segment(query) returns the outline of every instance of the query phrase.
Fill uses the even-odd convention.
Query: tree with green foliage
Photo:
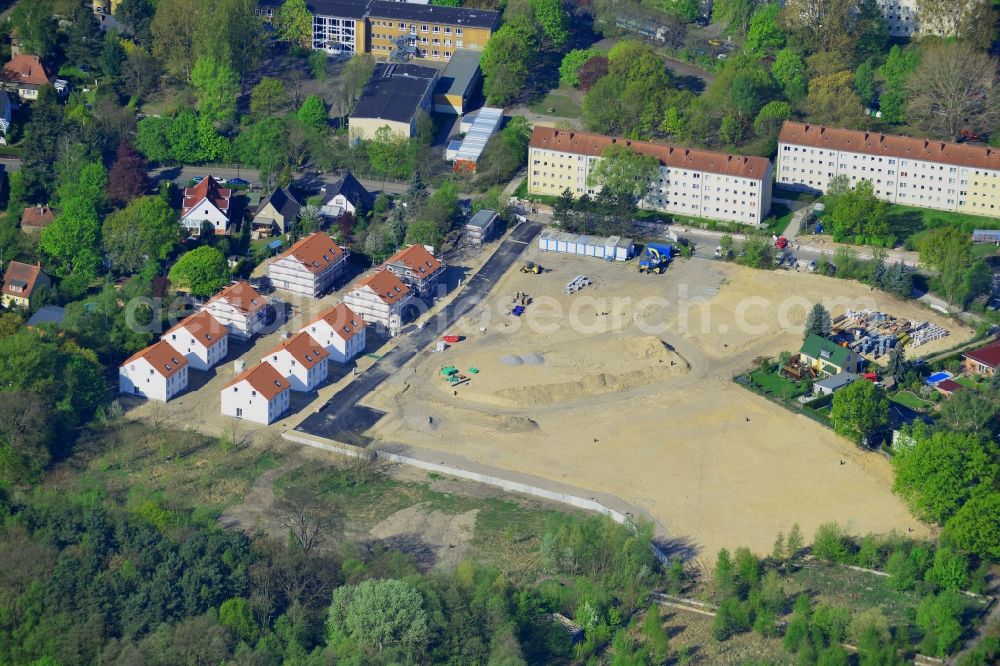
[[[802,108],[814,122],[851,128],[861,127],[866,121],[863,105],[853,87],[853,75],[850,71],[845,70],[816,76],[810,79],[808,85],[808,92],[804,99]]]
[[[864,446],[875,446],[877,438],[889,423],[889,404],[881,389],[867,379],[854,382],[834,394],[830,418],[836,432]]]
[[[779,100],[774,100],[764,105],[757,114],[754,120],[754,130],[757,136],[761,138],[776,139],[781,127],[785,121],[791,117],[793,111],[791,105],[787,102]]]
[[[781,6],[776,2],[768,2],[756,10],[751,19],[744,47],[748,53],[757,54],[763,54],[769,50],[781,48],[785,43],[785,35],[780,26],[780,20]]]
[[[830,312],[820,303],[816,303],[812,308],[808,314],[805,322],[804,333],[804,337],[816,335],[827,339],[830,335],[832,326]]]
[[[55,19],[52,0],[39,0],[35,2],[18,3],[10,15],[9,21],[21,44],[22,51],[36,55],[44,61],[50,59],[54,54],[57,47],[58,37],[58,31]]]
[[[230,630],[239,639],[250,645],[255,644],[259,635],[259,630],[250,601],[242,597],[234,597],[223,602],[219,608],[219,622]]]
[[[239,93],[239,78],[236,72],[226,64],[213,56],[202,56],[197,59],[190,76],[196,93],[198,114],[213,121],[228,121],[235,115],[237,98]]]
[[[715,0],[712,5],[712,18],[713,22],[727,21],[729,32],[742,36],[747,34],[753,13],[758,4],[757,0]]]
[[[429,639],[427,614],[423,607],[423,598],[419,591],[404,581],[372,579],[356,585],[345,585],[335,589],[327,623],[328,641],[335,646],[346,640],[354,641],[364,650],[370,652],[380,652],[387,647],[398,645],[408,649],[420,649]]]
[[[531,0],[532,7],[535,21],[539,27],[545,40],[557,48],[564,46],[569,38],[569,18],[561,0]]]
[[[980,557],[992,562],[1000,562],[1000,493],[985,487],[982,492],[973,494],[946,523],[944,533],[946,541],[967,552],[973,553]]]
[[[592,165],[588,177],[588,186],[608,190],[611,194],[623,197],[634,202],[641,201],[658,175],[659,169],[659,160],[653,156],[640,154],[620,144],[615,144],[605,148],[599,161]]]
[[[894,238],[890,235],[888,219],[889,204],[876,196],[872,182],[868,180],[861,180],[854,188],[836,197],[827,216],[830,221],[834,241],[881,246],[891,245]]]
[[[933,563],[925,574],[925,581],[933,585],[938,589],[963,590],[968,588],[970,581],[968,571],[969,565],[968,558],[947,546],[939,546],[935,551]]]
[[[282,112],[288,106],[288,93],[284,84],[280,79],[265,76],[251,91],[251,98],[250,107],[252,115],[259,120]]]
[[[536,36],[520,25],[505,24],[493,34],[485,46],[481,60],[481,68],[484,79],[484,92],[490,105],[505,106],[515,99],[521,92],[538,55],[538,45]]]
[[[41,239],[41,248],[51,260],[48,265],[57,276],[66,277],[75,274],[80,281],[88,281],[96,277],[101,266],[100,245],[100,226],[98,213],[94,203],[83,197],[75,197],[63,202],[63,208],[50,226],[43,229]]]
[[[921,61],[907,78],[905,86],[909,99],[906,110],[907,120],[927,135],[949,141],[958,140],[963,130],[984,134],[993,130],[1000,119],[1000,80],[997,75],[997,59],[964,41],[948,41],[929,45],[922,49]]]
[[[313,18],[305,0],[286,0],[275,14],[274,23],[280,39],[303,48],[312,48]]]
[[[946,658],[958,645],[963,629],[961,622],[964,606],[960,593],[954,590],[946,590],[937,595],[929,595],[923,598],[917,608],[916,623],[925,633],[920,647],[922,653]]]
[[[717,640],[724,641],[737,634],[748,631],[752,627],[751,612],[749,606],[733,596],[724,600],[720,605],[716,613],[712,628],[713,637]]]
[[[92,9],[81,5],[74,10],[71,26],[66,30],[66,39],[65,52],[68,62],[75,66],[96,66],[97,62],[96,56],[100,51],[104,37],[97,19]]]
[[[296,114],[296,118],[304,125],[309,128],[314,130],[318,130],[326,127],[327,123],[328,115],[326,106],[321,97],[317,95],[309,95],[303,102]]]
[[[886,375],[893,378],[899,384],[904,378],[911,368],[911,364],[907,358],[903,344],[897,344],[890,353],[888,363],[886,367]]]
[[[171,148],[168,138],[168,132],[172,122],[170,118],[149,116],[137,122],[137,133],[135,141],[136,148],[151,162],[163,163],[171,158]]]
[[[909,433],[909,437],[894,447],[892,462],[895,474],[893,490],[903,498],[918,517],[943,524],[948,518],[955,514],[964,503],[977,494],[992,491],[1000,481],[1000,466],[998,462],[996,445],[976,435],[945,430],[932,430],[917,426]]]
[[[878,70],[885,81],[884,90],[879,99],[879,107],[882,113],[882,121],[890,123],[904,123],[906,119],[906,109],[909,99],[909,94],[906,87],[908,79],[919,63],[921,58],[919,49],[913,45],[904,48],[894,45],[889,51],[884,63]]]
[[[776,81],[783,87],[785,96],[791,101],[795,102],[804,98],[807,92],[806,75],[806,63],[800,54],[789,46],[778,51],[771,66],[771,71]]]
[[[579,76],[579,71],[584,64],[593,57],[601,53],[595,49],[590,48],[586,49],[572,49],[564,55],[559,69],[560,75],[560,84],[564,86],[573,87],[578,87],[580,83]]]
[[[377,175],[392,177],[400,175],[408,175],[409,167],[407,158],[408,148],[408,140],[394,132],[387,125],[376,130],[372,139],[367,145],[368,158],[372,169]]]
[[[820,525],[814,534],[812,548],[812,554],[819,559],[831,562],[844,563],[848,561],[850,553],[848,549],[848,539],[839,524],[835,522],[829,522]]]
[[[195,296],[206,297],[216,293],[225,285],[229,278],[229,273],[225,256],[217,249],[211,246],[204,245],[182,255],[172,267],[169,273],[169,277],[172,283],[181,288],[186,288]]]
[[[670,654],[670,647],[669,636],[664,627],[658,604],[653,603],[647,609],[643,620],[642,629],[644,640],[644,646],[653,664],[665,664]]]
[[[974,261],[972,253],[972,243],[969,234],[954,226],[946,225],[934,228],[923,234],[918,245],[921,263],[929,268],[938,272],[937,277],[933,280],[932,285],[938,287],[943,296],[950,302],[963,305],[992,287],[991,283],[987,286],[983,269]]]
[[[876,95],[875,70],[870,58],[859,65],[854,73],[853,86],[861,101],[867,107],[871,106],[875,101]]]
[[[182,229],[178,222],[176,213],[160,196],[145,196],[134,199],[123,209],[113,212],[104,219],[102,230],[102,240],[105,255],[115,270],[122,274],[131,274],[139,271],[148,260],[161,261],[167,259],[175,247],[181,235]]]

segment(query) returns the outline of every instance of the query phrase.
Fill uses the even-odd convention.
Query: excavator
[[[526,262],[520,269],[521,273],[539,274],[543,272],[543,268],[539,265],[532,262]]]

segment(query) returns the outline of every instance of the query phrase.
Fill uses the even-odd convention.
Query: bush
[[[823,523],[818,527],[814,536],[812,551],[813,555],[819,559],[831,562],[844,563],[848,562],[850,558],[850,550],[848,546],[848,539],[839,525],[835,522]]]
[[[729,597],[719,606],[713,625],[713,636],[720,641],[724,641],[734,635],[748,631],[751,627],[751,610],[748,604],[744,604],[736,597]]]

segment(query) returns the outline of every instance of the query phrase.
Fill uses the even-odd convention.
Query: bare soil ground
[[[708,558],[720,547],[746,544],[760,552],[768,551],[776,533],[797,522],[808,536],[822,522],[837,520],[852,532],[926,531],[890,491],[891,471],[885,457],[860,451],[825,428],[739,388],[730,377],[752,365],[754,358],[798,350],[805,314],[815,301],[825,302],[835,316],[848,308],[874,307],[897,316],[931,320],[953,331],[950,337],[922,347],[923,354],[953,345],[973,333],[915,304],[900,301],[861,284],[808,274],[759,271],[701,260],[679,261],[662,276],[638,275],[634,266],[528,250],[524,258],[539,261],[547,270],[543,275],[521,275],[516,266],[500,280],[491,297],[455,327],[466,338],[441,354],[425,352],[378,389],[365,403],[389,413],[369,433],[379,440],[461,455],[471,460],[611,494],[642,508],[672,536],[691,538]],[[471,380],[454,388],[442,380],[440,369],[453,364]],[[516,292],[527,292],[534,301],[520,319],[509,314]],[[583,272],[595,283],[576,294],[563,294],[565,283]]]

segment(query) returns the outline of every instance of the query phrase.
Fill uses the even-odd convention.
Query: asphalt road
[[[385,413],[358,404],[360,400],[412,359],[418,352],[433,343],[461,317],[481,303],[493,286],[517,259],[542,228],[540,224],[522,223],[513,229],[509,236],[449,304],[428,319],[421,328],[408,333],[399,344],[302,422],[294,429],[314,436],[332,439],[357,446],[366,446],[371,441],[362,434],[382,417]]]

